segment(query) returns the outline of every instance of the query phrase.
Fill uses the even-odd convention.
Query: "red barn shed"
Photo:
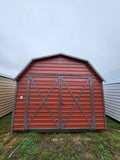
[[[80,129],[106,129],[106,120],[104,108],[104,104],[102,86],[103,78],[99,74],[87,60],[80,59],[66,55],[62,54],[59,54],[40,58],[32,59],[28,65],[20,72],[16,78],[17,84],[12,120],[11,130],[26,130],[55,131],[74,131]]]

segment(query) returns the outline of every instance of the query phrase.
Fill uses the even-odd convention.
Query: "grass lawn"
[[[11,118],[11,114],[8,115],[0,119],[0,160],[12,159],[13,160],[67,160],[83,160],[87,159],[94,160],[120,160],[120,124],[113,120],[107,117],[107,125],[108,129],[104,131],[89,131],[77,133],[40,133],[28,132],[26,133],[22,132],[18,132],[10,133]],[[9,155],[15,150],[16,148],[16,150],[9,159]]]

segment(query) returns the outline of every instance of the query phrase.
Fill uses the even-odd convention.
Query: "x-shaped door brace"
[[[48,96],[51,92],[59,80],[59,78],[57,79],[49,91],[45,97],[44,99],[43,96],[41,94],[34,81],[31,76],[31,80],[33,84],[36,89],[42,100],[42,102],[34,113],[32,117],[26,125],[26,129],[27,128],[29,124],[30,124],[32,120],[40,109],[43,104],[45,104],[46,107],[54,122],[57,128],[58,128],[58,126],[54,118],[54,117],[51,112],[45,101]],[[75,103],[72,108],[63,125],[62,127],[63,129],[68,120],[70,116],[76,105],[77,104],[79,108],[90,125],[92,128],[92,125],[88,118],[84,112],[82,108],[78,102],[78,101],[87,85],[90,80],[90,78],[88,78],[88,79],[79,95],[77,99],[75,97],[72,92],[63,78],[62,76],[61,81],[63,81],[65,85],[75,101]]]
[[[31,76],[31,80],[36,89],[42,100],[42,102],[39,106],[35,112],[32,117],[27,124],[26,127],[28,127],[28,126],[31,122],[32,120],[35,116],[43,104],[45,104],[46,107],[54,122],[57,128],[58,128],[58,126],[50,110],[45,101],[48,96],[51,92],[57,83],[59,79],[60,78],[57,79],[47,94],[45,98],[43,98],[41,94],[34,81]]]
[[[90,79],[88,77],[88,79],[83,88],[81,92],[80,93],[80,94],[77,99],[75,97],[72,92],[63,78],[62,76],[62,79],[65,85],[74,99],[75,101],[75,105],[74,103],[73,107],[70,112],[62,127],[64,128],[64,127],[70,116],[76,105],[77,104],[79,108],[87,120],[91,127],[92,127],[92,125],[87,116],[86,115],[78,102],[79,99],[87,85]]]

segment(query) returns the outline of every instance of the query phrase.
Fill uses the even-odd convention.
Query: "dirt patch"
[[[72,140],[74,142],[77,144],[81,144],[80,140],[82,139],[79,137],[73,137]]]
[[[29,138],[25,137],[22,139],[26,140]]]
[[[18,139],[18,137],[13,138],[6,146],[6,149],[9,149]]]
[[[63,141],[65,139],[58,137],[60,138],[53,138],[52,141],[54,142]]]
[[[85,138],[80,138],[87,141],[91,141],[93,139],[91,138],[83,137]]]
[[[77,144],[81,144],[81,140],[90,141],[92,140],[92,138],[82,137],[83,138],[79,137],[74,137],[73,136],[72,141]]]
[[[9,139],[11,133],[9,132],[5,134],[3,139],[4,143],[7,139]]]
[[[86,152],[85,151],[84,158],[87,159],[90,157],[90,153]]]
[[[92,138],[84,137],[73,137],[72,140],[75,141],[83,140],[90,141],[92,140]]]

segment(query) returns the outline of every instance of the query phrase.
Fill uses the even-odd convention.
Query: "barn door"
[[[92,85],[92,78],[88,76],[57,76],[33,75],[29,75],[28,78],[27,88],[26,101],[25,113],[24,120],[24,129],[94,129],[95,127],[94,112],[93,102]]]
[[[28,79],[27,88],[26,103],[26,107],[24,119],[24,129],[56,129],[60,128],[59,123],[59,76],[51,76],[29,75]]]
[[[95,128],[94,115],[93,99],[92,90],[92,78],[87,76],[63,76],[61,77],[62,83],[62,113],[61,111],[62,117],[61,128],[64,129],[93,129]]]

